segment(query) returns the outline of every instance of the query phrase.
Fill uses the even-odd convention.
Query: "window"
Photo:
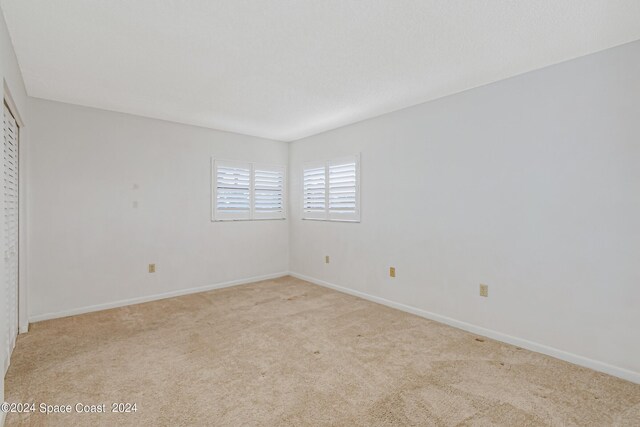
[[[273,166],[242,162],[214,160],[212,166],[213,202],[213,221],[238,220],[280,219],[285,219],[285,169],[281,166]]]
[[[326,164],[310,164],[304,168],[303,176],[304,185],[303,218],[310,219],[325,219],[326,215]]]
[[[254,185],[254,219],[280,219],[284,218],[285,207],[284,206],[284,168],[272,167],[266,167],[255,165],[253,169]]]
[[[305,164],[303,171],[303,219],[308,219],[358,222],[360,218],[360,210],[359,189],[360,185],[359,166],[359,156],[350,156],[345,158],[324,162],[313,162]]]

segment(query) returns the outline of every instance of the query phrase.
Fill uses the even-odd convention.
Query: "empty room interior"
[[[3,147],[0,237],[4,257],[0,257],[0,426],[640,426],[640,3],[636,0],[298,0],[134,0],[0,0],[0,73],[3,83]]]

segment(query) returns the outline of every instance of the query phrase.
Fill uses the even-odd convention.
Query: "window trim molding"
[[[304,162],[302,166],[302,182],[301,219],[305,221],[319,221],[332,222],[361,223],[361,171],[360,152],[355,154],[334,158],[327,160],[320,160]],[[355,214],[351,215],[351,218],[347,217],[340,218],[340,214],[335,212],[332,214],[329,209],[329,167],[333,164],[340,163],[355,160],[356,176],[356,203]],[[325,170],[325,207],[323,215],[312,215],[311,217],[305,213],[305,208],[304,171],[309,168],[322,166]]]
[[[212,156],[210,159],[210,176],[211,194],[210,205],[211,213],[210,218],[211,222],[231,222],[254,221],[274,221],[287,219],[287,196],[288,192],[287,169],[285,165],[269,163],[244,161],[238,160],[228,160]],[[220,212],[216,211],[217,195],[217,163],[222,163],[230,165],[236,165],[249,166],[250,179],[249,186],[250,196],[249,203],[250,209],[248,218],[232,218],[220,216]],[[282,217],[273,218],[265,217],[255,217],[255,167],[269,169],[280,169],[283,175],[282,198]]]

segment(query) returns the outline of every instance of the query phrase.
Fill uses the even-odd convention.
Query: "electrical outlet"
[[[390,277],[395,278],[396,276],[396,271],[395,267],[390,267],[389,272]]]
[[[156,271],[156,264],[150,264],[149,263],[148,268],[149,273],[155,273]]]
[[[330,263],[330,258],[327,254],[325,257],[325,263],[328,264]]]
[[[480,284],[480,296],[484,297],[488,297],[488,285],[484,284]]]

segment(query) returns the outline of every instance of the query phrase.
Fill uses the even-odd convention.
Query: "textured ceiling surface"
[[[147,0],[125,1],[83,0],[2,0],[1,3],[28,92],[32,96],[286,141],[293,140],[638,39],[640,39],[640,0],[368,0]]]

